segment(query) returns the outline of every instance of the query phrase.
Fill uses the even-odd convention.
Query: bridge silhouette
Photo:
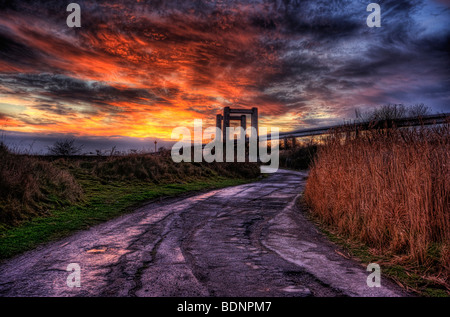
[[[276,138],[270,134],[261,136],[258,135],[258,108],[254,107],[250,109],[233,109],[225,106],[223,114],[216,114],[216,127],[221,128],[223,132],[223,137],[224,143],[227,139],[226,128],[230,126],[230,122],[234,120],[239,121],[242,128],[246,131],[246,115],[251,115],[251,127],[256,128],[257,137],[259,141],[280,140],[330,134],[337,131],[344,131],[349,132],[354,131],[356,134],[362,131],[395,127],[400,128],[420,126],[425,126],[443,124],[450,121],[450,113],[437,114],[418,116],[372,121],[353,121],[355,122],[328,126],[314,128],[302,129],[286,132],[280,132]],[[231,114],[240,114],[238,117]]]
[[[423,126],[443,124],[450,121],[450,113],[445,113],[443,114],[439,114],[401,118],[375,121],[362,121],[360,122],[356,121],[352,123],[347,123],[323,127],[296,130],[289,132],[280,132],[278,138],[278,139],[282,139],[296,137],[294,138],[320,135],[329,134],[335,131],[351,131],[352,129],[356,132],[380,128],[386,128],[395,127],[399,128],[419,126]],[[272,139],[271,135],[261,137],[268,140]]]

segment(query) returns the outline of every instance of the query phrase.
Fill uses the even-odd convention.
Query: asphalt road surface
[[[328,241],[305,217],[302,211],[294,204],[305,183],[306,173],[281,170],[258,182],[171,199],[149,204],[131,213],[59,241],[48,244],[0,264],[0,296],[248,296],[405,296],[402,290],[381,275],[381,287],[368,287],[366,282],[369,274],[363,266],[338,254],[339,248]],[[66,280],[71,272],[65,271],[70,263],[77,263],[80,267],[80,287],[69,287]]]

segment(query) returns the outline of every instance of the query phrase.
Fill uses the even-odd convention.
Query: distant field
[[[107,220],[131,210],[142,203],[160,197],[174,196],[190,191],[217,188],[244,183],[259,177],[259,168],[256,164],[242,163],[207,164],[203,163],[174,163],[169,156],[139,155],[132,155],[113,157],[39,157],[11,154],[5,146],[0,145],[0,258],[4,259],[32,248],[39,244],[63,237],[73,232]]]
[[[312,215],[341,238],[358,243],[363,243],[372,261],[389,264],[391,268],[399,268],[406,279],[422,278],[449,291],[450,271],[450,126],[447,124],[439,127],[410,129],[384,129],[368,131],[346,139],[345,131],[330,138],[320,147],[312,165],[304,194],[305,202],[309,205]]]

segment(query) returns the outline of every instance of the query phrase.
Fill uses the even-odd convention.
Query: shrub
[[[82,145],[79,146],[75,145],[75,139],[64,139],[66,140],[62,140],[56,141],[51,147],[47,147],[50,155],[61,156],[71,156],[80,154],[81,151],[83,147]]]

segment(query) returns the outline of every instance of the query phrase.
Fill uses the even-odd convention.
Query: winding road
[[[363,266],[338,254],[339,248],[328,241],[294,204],[305,183],[306,173],[281,170],[258,182],[150,203],[133,212],[56,242],[45,245],[0,264],[0,296],[237,296],[277,296],[406,296],[403,290],[382,276],[381,287],[368,287],[366,281],[369,274]],[[81,287],[68,287],[66,281],[70,273],[66,269],[70,263],[78,263],[81,269]]]

